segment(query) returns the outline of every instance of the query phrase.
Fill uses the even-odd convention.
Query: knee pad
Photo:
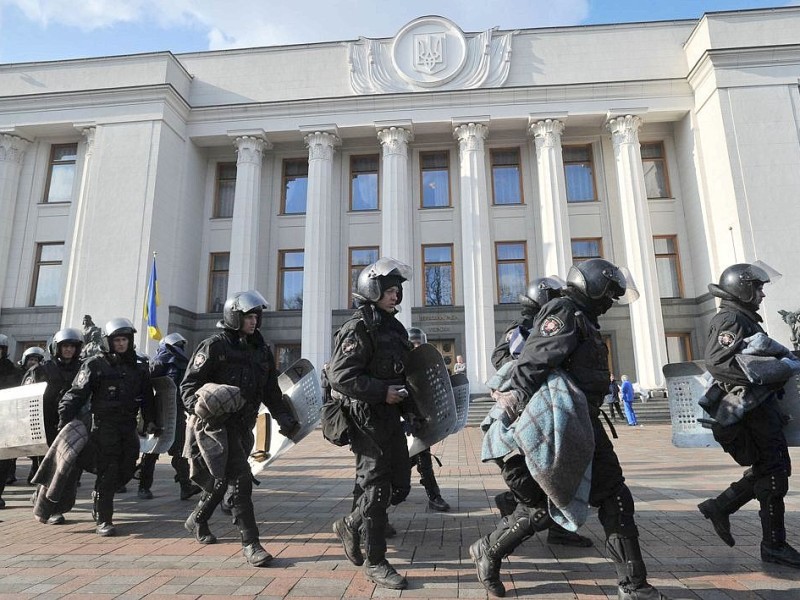
[[[231,500],[233,506],[241,506],[243,503],[251,501],[252,489],[252,476],[248,473],[237,477],[232,483],[233,491]]]
[[[773,499],[785,497],[788,491],[788,476],[785,471],[759,477],[754,484],[754,490],[756,498],[761,502],[768,502]]]
[[[364,495],[362,507],[362,514],[365,518],[369,518],[379,514],[385,514],[386,510],[390,504],[392,493],[390,483],[382,483],[371,486],[367,486],[364,490]]]
[[[505,462],[502,468],[501,473],[505,482],[517,500],[521,503],[529,507],[534,507],[540,504],[544,501],[546,496],[540,486],[534,480],[522,456],[515,456]]]
[[[390,504],[395,506],[401,503],[406,499],[410,492],[410,487],[404,487],[393,486],[391,491],[391,495]]]
[[[634,514],[635,509],[632,495],[628,487],[623,484],[618,488],[616,492],[602,501],[599,508],[598,515],[607,538],[614,534],[624,537],[638,537],[638,530],[635,523]]]

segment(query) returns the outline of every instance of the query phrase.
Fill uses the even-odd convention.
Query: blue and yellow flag
[[[157,307],[160,302],[158,288],[156,264],[155,255],[153,256],[153,264],[148,283],[144,308],[144,318],[147,324],[148,334],[151,339],[158,340],[162,339],[162,334],[158,326],[157,319]]]

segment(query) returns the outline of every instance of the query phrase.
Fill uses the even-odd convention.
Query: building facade
[[[181,332],[194,344],[212,331],[228,293],[256,288],[272,303],[263,327],[283,365],[302,355],[320,367],[330,354],[332,333],[350,313],[354,274],[381,255],[413,264],[415,279],[406,285],[401,321],[424,329],[450,360],[462,353],[476,393],[493,372],[488,358],[497,338],[518,312],[517,296],[530,278],[565,274],[573,262],[598,255],[630,268],[642,298],[629,307],[614,307],[602,324],[614,369],[647,387],[663,386],[663,364],[699,357],[715,302],[706,288],[728,264],[761,259],[785,275],[770,287],[762,313],[773,336],[788,344],[790,333],[777,311],[800,308],[800,271],[794,247],[800,216],[800,7],[707,14],[698,20],[466,33],[445,17],[420,17],[390,38],[174,55],[170,52],[0,66],[0,331],[11,337],[13,354],[43,342],[60,326],[79,326],[87,313],[99,324],[122,315],[138,322],[140,350],[152,350],[142,315],[152,253],[157,252],[160,330]]]

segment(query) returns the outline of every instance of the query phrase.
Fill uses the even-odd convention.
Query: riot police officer
[[[6,335],[0,333],[0,389],[5,389],[19,385],[21,377],[21,372],[8,357],[8,353],[9,341]],[[5,508],[5,501],[1,498],[14,465],[14,459],[5,459],[0,461],[0,509]]]
[[[498,370],[509,361],[517,359],[532,328],[534,319],[544,305],[551,300],[560,297],[566,286],[559,277],[541,277],[529,282],[524,294],[519,294],[518,298],[522,308],[520,317],[511,324],[500,338],[492,354],[492,364]],[[563,545],[578,547],[593,547],[593,540],[574,532],[570,532],[554,522],[548,530],[547,540],[548,544]],[[516,454],[507,459],[497,459],[505,482],[514,481],[519,473],[529,477],[529,470],[522,455]],[[509,490],[495,496],[495,503],[503,517],[513,514],[518,504],[514,492]]]
[[[635,522],[633,497],[625,483],[620,463],[599,418],[601,404],[607,391],[609,376],[606,347],[600,334],[598,318],[616,302],[627,303],[639,296],[635,288],[618,266],[602,259],[590,259],[570,267],[564,296],[547,302],[533,320],[530,332],[511,377],[511,390],[493,395],[509,414],[520,415],[529,400],[556,368],[566,372],[586,397],[595,440],[589,503],[599,509],[599,517],[606,535],[606,543],[616,567],[618,576],[618,599],[623,600],[655,600],[665,598],[647,580]],[[515,512],[492,532],[476,541],[470,548],[470,554],[476,564],[478,579],[491,594],[503,597],[505,589],[499,577],[500,561],[534,533],[547,529],[554,523],[547,511],[547,496],[529,473],[520,472],[508,482],[519,502]]]
[[[147,360],[136,353],[134,345],[135,328],[128,318],[115,318],[105,324],[105,335],[109,349],[85,360],[68,390],[59,403],[59,429],[74,419],[79,417],[89,402],[93,421],[89,441],[81,457],[81,467],[96,474],[95,488],[93,494],[93,516],[97,525],[96,534],[106,537],[115,535],[116,529],[112,521],[114,509],[113,501],[116,490],[127,483],[133,475],[139,450],[139,439],[137,433],[137,416],[140,412],[148,432],[155,433],[159,430]]]
[[[758,499],[760,506],[759,515],[762,527],[761,560],[800,569],[800,554],[786,542],[784,497],[787,493],[791,464],[783,429],[784,421],[778,406],[776,393],[784,385],[754,385],[748,379],[735,358],[746,348],[748,337],[764,332],[758,311],[764,296],[763,286],[771,280],[766,270],[755,264],[739,263],[723,270],[718,284],[708,285],[710,293],[721,300],[719,312],[711,320],[705,351],[705,365],[724,393],[742,392],[740,401],[751,407],[737,423],[712,426],[714,437],[741,466],[750,466],[741,478],[715,498],[706,500],[698,505],[700,512],[711,522],[720,538],[731,547],[735,544],[730,528],[730,516],[752,499]]]
[[[187,340],[180,333],[172,332],[161,339],[156,354],[150,362],[151,378],[168,376],[179,389],[186,371],[189,359],[185,352]],[[180,500],[186,500],[202,490],[190,481],[188,460],[182,456],[186,427],[185,409],[179,393],[176,396],[176,424],[174,441],[168,451],[171,458],[171,464],[176,474],[175,481],[180,485]],[[140,464],[138,498],[143,499],[153,499],[151,488],[153,483],[155,467],[159,455],[146,453],[141,456]]]
[[[204,491],[196,507],[184,524],[201,544],[216,543],[216,538],[208,528],[208,521],[230,483],[232,487],[232,514],[241,534],[243,553],[249,564],[259,567],[268,565],[273,556],[261,546],[252,500],[253,479],[247,459],[254,445],[253,431],[260,405],[264,404],[279,424],[281,433],[290,438],[299,430],[299,425],[293,416],[278,385],[278,375],[273,354],[259,331],[263,310],[267,308],[267,302],[258,291],[237,292],[227,299],[223,308],[223,319],[216,324],[222,331],[202,341],[193,354],[180,389],[185,408],[190,414],[194,414],[198,391],[208,382],[238,387],[245,402],[241,411],[229,416],[222,426],[226,429],[228,444],[224,479],[215,479],[201,457],[199,447],[193,444],[191,460],[197,472],[192,476]]]
[[[408,582],[386,560],[386,541],[387,507],[403,501],[410,491],[410,463],[407,445],[401,421],[401,405],[408,394],[405,388],[405,361],[411,348],[405,327],[394,317],[403,298],[402,284],[411,276],[410,267],[385,256],[363,270],[359,275],[354,295],[358,308],[351,317],[335,334],[333,354],[326,369],[333,396],[347,404],[351,421],[350,433],[351,449],[356,456],[356,482],[364,491],[352,513],[334,522],[333,529],[343,546],[347,558],[355,565],[363,564],[366,577],[381,587],[404,590]],[[360,548],[361,527],[363,531],[366,562]]]

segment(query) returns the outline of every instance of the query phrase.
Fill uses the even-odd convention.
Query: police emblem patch
[[[342,344],[342,349],[343,353],[348,354],[353,353],[356,349],[358,345],[356,339],[352,338],[347,338]]]
[[[194,362],[194,367],[196,368],[200,368],[205,363],[207,359],[206,355],[202,353],[198,353],[195,357]]]
[[[558,317],[550,316],[545,319],[540,327],[540,334],[545,337],[549,337],[557,334],[564,327],[564,323]]]
[[[81,369],[76,377],[75,382],[75,384],[79,387],[83,387],[83,386],[86,382],[88,380],[88,376],[86,371],[82,369]]]
[[[727,348],[733,345],[735,341],[736,337],[734,333],[729,331],[723,331],[718,334],[718,343],[722,346]]]

